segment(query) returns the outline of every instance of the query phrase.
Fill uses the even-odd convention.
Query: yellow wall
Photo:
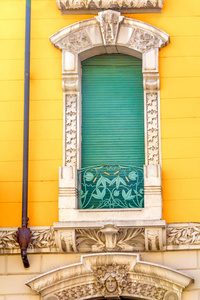
[[[171,38],[171,43],[160,52],[161,98],[161,122],[163,170],[163,193],[164,219],[168,222],[194,222],[199,221],[200,201],[200,103],[199,95],[200,59],[200,4],[199,0],[185,0],[179,1],[165,0],[163,14],[149,14],[125,15],[153,25],[167,32]],[[46,225],[53,225],[53,222],[58,221],[58,167],[62,165],[62,98],[61,75],[61,52],[52,46],[48,37],[65,26],[94,16],[62,16],[56,5],[56,0],[32,0],[31,66],[30,99],[30,157],[29,180],[29,225],[33,226]],[[22,156],[23,122],[23,86],[24,58],[25,0],[14,1],[0,0],[0,7],[0,150],[0,226],[19,226],[21,217]]]

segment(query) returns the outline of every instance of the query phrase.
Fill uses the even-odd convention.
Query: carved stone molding
[[[69,26],[59,31],[58,34],[55,34],[50,37],[50,41],[54,44],[54,46],[62,50],[68,51],[72,53],[77,53],[77,54],[97,46],[108,45],[106,46],[115,45],[124,46],[130,49],[143,53],[156,48],[160,49],[169,43],[169,36],[164,32],[150,25],[143,22],[121,16],[121,13],[113,10],[106,10],[98,13],[98,16],[93,19],[82,21],[80,26],[74,25]],[[103,39],[100,37],[100,31]],[[123,30],[127,29],[127,33]],[[118,54],[122,51],[118,50]]]
[[[145,247],[144,228],[124,228],[119,229],[114,226],[110,225],[105,225],[103,229],[76,229],[76,238],[77,250],[80,252],[92,252],[113,251],[144,251]],[[109,227],[109,232],[108,230]]]
[[[96,266],[92,269],[94,269],[94,275],[96,276],[97,280],[97,286],[99,290],[99,291],[104,297],[108,297],[110,296],[115,297],[119,297],[122,293],[122,292],[127,285],[127,280],[129,268],[129,266],[127,265],[118,264],[114,263],[109,263],[111,264],[100,265],[102,266]]]
[[[148,299],[152,299],[161,300],[165,299],[165,294],[167,293],[167,289],[166,289],[159,287],[153,286],[155,285],[146,284],[142,282],[130,282],[127,284],[126,291],[127,293],[135,296],[138,297],[142,296],[143,297],[148,297]]]
[[[89,14],[97,11],[100,10],[110,9],[119,10],[123,13],[140,12],[160,12],[163,6],[164,0],[131,0],[133,1],[128,0],[124,1],[120,0],[116,1],[112,0],[108,1],[104,0],[100,1],[94,0],[74,0],[76,1],[68,0],[70,1],[64,0],[56,0],[57,5],[59,10],[61,10],[62,14],[66,14],[73,13],[80,14],[85,13]]]
[[[68,35],[65,39],[64,37],[60,42],[59,40],[59,44],[54,45],[57,46],[61,49],[64,49],[68,51],[78,53],[88,48],[92,47],[92,45],[87,33],[86,32],[85,30],[80,30],[78,31]]]
[[[200,249],[200,223],[175,223],[166,225],[166,237],[165,234],[165,225],[151,227],[150,224],[147,226],[137,226],[129,225],[129,227],[123,227],[110,224],[106,224],[97,228],[83,228],[73,225],[77,229],[50,227],[30,227],[33,234],[32,241],[27,251],[31,253],[50,252],[63,252],[67,253],[80,252],[124,252],[157,251],[191,249]],[[18,228],[0,228],[0,253],[20,253],[20,249],[18,244],[15,239],[15,234]]]
[[[92,296],[90,297],[98,295],[98,288],[96,284],[94,283],[88,283],[80,286],[77,286],[63,290],[55,294],[59,300],[71,300],[83,298],[83,299],[88,297],[88,295]]]
[[[76,243],[75,230],[62,230],[62,229],[58,231],[56,229],[56,240],[58,248],[63,252],[68,253],[77,252],[76,245]]]
[[[200,223],[181,223],[179,224],[168,224],[167,229],[167,243],[168,249],[191,249],[199,249],[200,247]]]
[[[156,265],[146,262],[141,262],[138,255],[134,254],[116,253],[117,254],[106,253],[108,254],[89,255],[81,257],[81,262],[76,264],[56,269],[30,280],[27,284],[35,292],[41,293],[42,299],[57,299],[61,300],[68,299],[87,299],[107,297],[106,298],[128,297],[140,299],[148,298],[150,300],[167,300],[171,299],[176,300],[180,300],[183,289],[189,285],[193,280],[188,276],[176,271],[160,265]]]
[[[53,229],[48,227],[49,228],[44,227],[42,228],[36,229],[33,227],[31,229],[33,236],[28,248],[28,252],[38,252],[42,251],[47,252],[52,250],[57,251],[55,237],[55,233]],[[15,235],[16,233],[17,228],[15,229],[3,229],[3,227],[0,231],[0,253],[16,253],[20,252],[19,244],[16,241]]]
[[[100,13],[98,17],[96,17],[97,20],[100,24],[101,31],[103,38],[104,44],[107,45],[114,45],[116,42],[117,37],[119,28],[119,25],[122,21],[124,17],[118,12],[112,11],[113,10],[110,10]]]
[[[128,47],[136,49],[142,52],[148,51],[154,48],[160,48],[162,44],[162,42],[155,34],[149,33],[148,32],[141,29],[138,29],[137,27],[133,29],[133,32],[130,39],[128,43]]]
[[[49,229],[47,230],[32,230],[33,238],[32,237],[32,242],[30,244],[30,248],[55,248],[56,246],[55,241],[54,230]]]
[[[147,104],[147,110],[146,108],[147,116],[147,154],[148,164],[151,165],[156,165],[160,163],[160,158],[159,160],[160,155],[159,150],[159,134],[158,113],[158,94],[156,93],[147,93],[146,98]]]
[[[118,227],[111,224],[107,224],[102,227],[98,229],[90,228],[78,228],[74,229],[70,228],[63,228],[55,229],[57,238],[56,237],[58,247],[61,251],[70,253],[71,252],[78,252],[82,253],[93,252],[132,252],[155,251],[161,251],[165,250],[165,227],[162,226],[158,227],[128,227],[130,228],[122,227]]]
[[[15,233],[16,235],[16,230],[12,231],[6,230],[2,231],[0,231],[0,249],[17,249],[19,248],[19,244],[16,242]]]
[[[76,165],[77,159],[77,95],[75,94],[68,94],[70,95],[66,95],[65,100],[65,165],[70,166]]]

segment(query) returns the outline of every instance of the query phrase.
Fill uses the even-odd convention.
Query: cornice
[[[158,13],[162,12],[163,4],[164,4],[164,0],[124,0],[126,1],[118,0],[116,1],[112,0],[106,1],[108,0],[97,1],[99,0],[74,0],[76,1],[68,0],[70,1],[64,0],[56,0],[57,6],[59,10],[60,10],[62,14],[93,14],[98,12],[104,10],[110,9],[122,12],[123,13],[154,13],[158,12]]]

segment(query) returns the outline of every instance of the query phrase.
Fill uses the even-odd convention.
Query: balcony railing
[[[136,208],[140,208],[144,207],[144,191],[143,168],[135,167],[131,166],[115,165],[99,165],[101,166],[96,166],[84,168],[78,170],[78,207],[81,209],[103,209]]]

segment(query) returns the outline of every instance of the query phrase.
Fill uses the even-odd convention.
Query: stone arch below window
[[[99,13],[98,17],[76,23],[65,28],[59,31],[50,37],[51,43],[62,51],[62,81],[64,105],[63,113],[64,117],[63,136],[63,165],[59,171],[59,223],[55,227],[65,223],[65,228],[76,227],[87,228],[94,224],[99,228],[109,223],[115,221],[115,225],[123,226],[127,223],[129,227],[137,225],[136,220],[145,221],[141,224],[150,224],[149,220],[157,222],[163,227],[165,223],[162,219],[161,167],[160,130],[160,84],[158,62],[159,54],[159,50],[169,43],[169,35],[157,28],[146,23],[121,16],[120,12],[108,10]],[[77,171],[81,166],[81,61],[99,54],[120,53],[138,57],[142,60],[143,83],[144,93],[144,111],[145,145],[144,186],[145,193],[144,196],[144,209],[130,209],[124,210],[123,215],[120,210],[98,211],[85,211],[77,209]],[[74,232],[68,232],[68,236],[74,236]]]
[[[97,254],[82,256],[80,263],[56,269],[35,278],[26,283],[33,290],[41,294],[43,300],[57,300],[66,299],[70,300],[81,299],[102,299],[111,298],[120,299],[120,297],[129,299],[170,300],[180,300],[183,289],[193,282],[192,278],[174,270],[161,265],[156,265],[151,263],[140,261],[138,254],[115,253],[117,254],[106,253],[108,254]]]

